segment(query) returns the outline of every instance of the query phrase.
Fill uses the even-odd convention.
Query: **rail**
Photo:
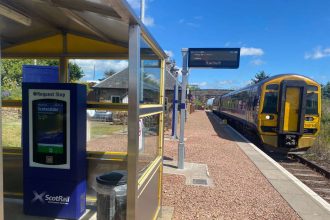
[[[104,110],[113,110],[124,111],[128,111],[128,104],[116,103],[98,102],[87,102],[87,109]],[[2,100],[2,107],[9,108],[21,108],[22,106],[22,101],[20,100]]]
[[[296,154],[290,154],[289,156],[292,158],[297,160],[297,161],[306,165],[317,172],[320,173],[328,179],[330,179],[330,172],[321,167],[314,163]]]

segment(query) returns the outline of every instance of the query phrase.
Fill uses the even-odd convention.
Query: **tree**
[[[78,81],[84,76],[84,72],[83,71],[79,65],[75,63],[69,62],[68,66],[69,70],[69,77],[70,81],[75,82],[73,81]],[[53,60],[40,60],[38,63],[38,65],[44,65],[55,66],[59,66],[59,60],[55,60],[51,59]]]
[[[84,75],[84,73],[80,66],[75,63],[73,63],[69,62],[69,73],[70,81],[79,81]]]
[[[115,74],[116,72],[116,71],[112,69],[109,69],[104,72],[104,77],[98,80],[100,80],[100,81],[104,80],[109,77]]]
[[[265,79],[270,77],[270,75],[267,75],[265,71],[261,71],[258,73],[256,73],[253,79],[250,80],[252,80],[252,84],[255,84]]]
[[[327,83],[327,84],[322,86],[322,97],[325,98],[330,99],[330,81],[328,82]]]
[[[58,66],[60,61],[53,59],[37,59],[39,60],[31,59],[1,59],[0,71],[2,75],[1,80],[2,89],[6,95],[6,99],[21,99],[22,70],[23,65],[35,65],[33,64],[41,65]],[[84,75],[83,71],[77,64],[69,62],[69,70],[70,74],[69,76],[71,81],[77,81],[81,79]]]
[[[201,90],[199,86],[200,85],[193,84],[195,85],[188,85],[188,87],[190,91]]]

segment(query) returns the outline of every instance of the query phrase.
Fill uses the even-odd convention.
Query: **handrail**
[[[115,110],[128,111],[128,104],[116,103],[98,102],[87,102],[87,109],[106,110]],[[22,101],[20,100],[2,100],[2,107],[8,108],[12,108],[16,107],[17,108],[21,108],[22,106]]]

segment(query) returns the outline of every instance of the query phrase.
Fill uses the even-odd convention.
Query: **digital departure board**
[[[239,67],[240,53],[240,48],[189,48],[189,50],[188,67],[193,68],[214,68],[231,69],[235,69]]]

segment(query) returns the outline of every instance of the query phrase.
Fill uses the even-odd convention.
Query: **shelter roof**
[[[129,36],[128,29],[130,24],[140,24],[142,35],[151,43],[158,54],[162,58],[166,57],[164,52],[153,38],[139,19],[134,13],[126,1],[118,0],[9,0],[1,0],[0,7],[0,22],[1,44],[2,56],[7,57],[23,56],[36,57],[40,56],[47,57],[67,56],[78,57],[84,55],[88,57],[96,57],[103,56],[112,57],[114,53],[128,57],[128,44]]]

